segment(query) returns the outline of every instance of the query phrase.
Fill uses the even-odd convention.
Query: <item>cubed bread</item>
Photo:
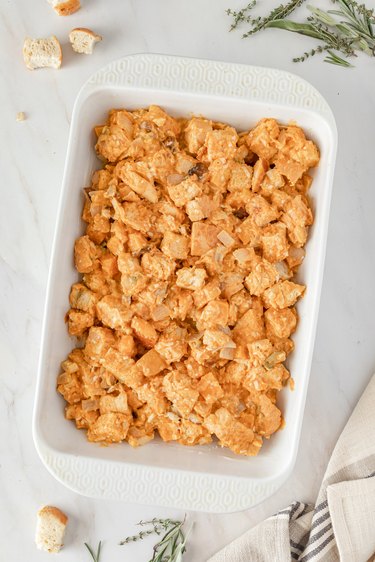
[[[69,40],[71,44],[74,51],[81,54],[92,54],[94,47],[96,43],[101,41],[102,37],[91,30],[86,28],[75,28],[70,32],[69,36]]]
[[[48,0],[49,4],[51,4],[57,14],[61,16],[66,16],[70,15],[74,13],[80,9],[80,0]]]
[[[63,546],[64,535],[68,520],[68,518],[59,508],[52,506],[45,506],[39,510],[37,517],[37,524],[35,541],[38,549],[53,553],[58,553]]]
[[[23,55],[25,63],[28,69],[32,70],[45,67],[49,67],[57,69],[61,67],[62,59],[62,51],[61,46],[58,40],[55,36],[52,36],[48,38],[33,39],[26,36],[23,47]]]

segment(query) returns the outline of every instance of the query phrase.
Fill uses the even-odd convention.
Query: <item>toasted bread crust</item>
[[[80,0],[68,0],[66,1],[55,6],[54,5],[54,9],[58,15],[62,16],[66,16],[70,15],[74,13],[80,9]]]
[[[69,34],[69,40],[72,46],[73,50],[77,52],[77,53],[92,54],[94,47],[96,43],[102,41],[102,36],[97,34],[90,29],[81,27],[83,28],[73,28]]]
[[[52,37],[55,39],[59,49],[59,68],[61,67],[63,56],[61,45],[56,36],[53,35]]]
[[[77,32],[83,32],[91,36],[96,40],[102,40],[102,36],[92,31],[91,29],[82,27],[79,27],[72,29],[70,33]]]
[[[58,508],[54,506],[49,506],[47,505],[40,509],[38,513],[39,517],[43,517],[49,515],[55,517],[61,524],[66,525],[68,521],[68,517]]]

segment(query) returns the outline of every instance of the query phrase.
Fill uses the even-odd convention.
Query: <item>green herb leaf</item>
[[[329,12],[324,12],[324,11],[314,7],[310,5],[307,5],[307,9],[312,13],[313,13],[316,19],[322,23],[328,26],[336,26],[337,22],[334,18],[330,16]]]
[[[266,27],[282,29],[293,32],[308,36],[319,39],[321,39],[321,34],[318,33],[311,24],[296,23],[290,20],[277,20],[268,23]]]
[[[332,64],[341,66],[349,68],[354,66],[349,63],[349,62],[344,59],[343,59],[336,54],[332,51],[328,50],[329,56],[325,57],[324,61],[329,63]]]

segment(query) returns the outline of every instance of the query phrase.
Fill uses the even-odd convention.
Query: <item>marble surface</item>
[[[332,107],[338,124],[339,142],[321,307],[307,403],[299,453],[294,471],[282,489],[261,505],[249,511],[227,515],[188,514],[188,519],[195,522],[185,562],[203,562],[219,548],[262,519],[295,499],[312,501],[316,495],[325,466],[337,437],[374,369],[375,357],[373,338],[375,331],[375,238],[373,224],[375,197],[373,182],[375,99],[374,61],[364,56],[356,60],[356,69],[346,70],[323,64],[317,59],[298,66],[290,61],[291,57],[310,46],[310,40],[274,30],[243,42],[237,33],[227,34],[228,22],[223,9],[242,5],[239,0],[82,0],[83,8],[75,15],[65,18],[56,16],[45,0],[37,2],[3,0],[0,4],[1,72],[0,104],[1,110],[0,150],[1,172],[0,241],[0,429],[0,506],[1,558],[14,562],[23,560],[26,553],[29,562],[48,560],[48,555],[37,551],[33,543],[36,511],[41,504],[58,504],[71,518],[64,549],[59,556],[60,561],[90,560],[82,545],[85,540],[94,545],[100,539],[104,540],[102,562],[122,560],[144,562],[151,557],[152,540],[121,548],[115,543],[136,530],[135,522],[152,517],[183,517],[183,513],[173,510],[140,507],[79,497],[56,482],[43,467],[34,448],[31,432],[31,421],[47,274],[72,106],[79,87],[92,72],[108,62],[125,54],[140,52],[158,52],[277,67],[298,73],[319,89]],[[61,70],[26,71],[21,52],[24,36],[42,37],[53,33],[63,42],[64,62]],[[78,26],[90,27],[105,37],[93,56],[75,55],[67,44],[68,30]],[[15,122],[18,111],[26,112],[25,122]]]

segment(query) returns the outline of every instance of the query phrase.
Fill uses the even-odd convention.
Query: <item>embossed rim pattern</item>
[[[206,94],[237,98],[251,99],[257,101],[275,103],[312,110],[334,123],[331,110],[324,98],[311,84],[294,74],[284,71],[275,69],[214,61],[153,54],[129,55],[113,62],[98,71],[91,76],[83,87],[80,93],[95,86],[111,85],[132,88],[148,88]]]
[[[55,478],[75,492],[91,497],[123,500],[130,503],[144,504],[218,513],[239,511],[256,505],[274,493],[288,477],[295,463],[276,477],[264,480],[151,467],[85,457],[80,457],[56,451],[46,444],[38,431],[38,389],[41,385],[42,359],[41,353],[33,426],[34,441],[40,457],[47,468]],[[236,64],[153,54],[139,54],[125,57],[109,64],[92,75],[81,89],[76,101],[76,108],[82,99],[101,88],[113,86],[141,90],[166,90],[230,98],[241,98],[257,102],[282,104],[287,107],[299,107],[313,112],[324,118],[336,136],[336,126],[331,110],[322,96],[309,83],[297,76],[280,70]]]

